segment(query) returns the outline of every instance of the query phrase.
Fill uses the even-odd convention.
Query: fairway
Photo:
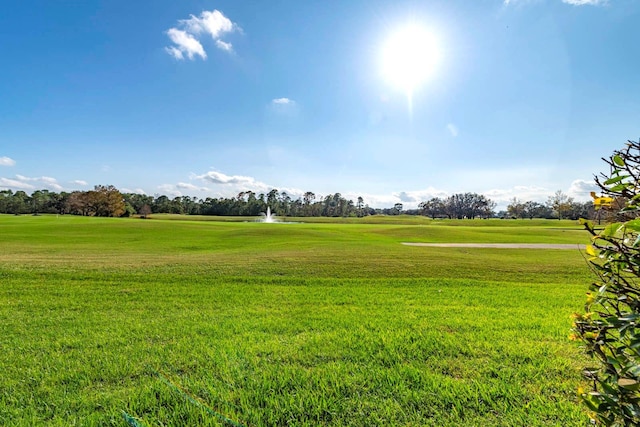
[[[587,234],[573,221],[432,221],[422,217],[377,217],[308,223],[293,217],[293,224],[217,221],[183,217],[146,220],[59,216],[0,216],[0,412],[0,425],[127,425],[123,411],[142,425],[230,425],[225,418],[241,425],[418,426],[584,426],[587,419],[575,396],[585,361],[578,346],[568,341],[572,312],[579,310],[592,277],[578,246],[589,242]],[[525,249],[407,246],[401,243],[520,243]],[[575,245],[575,250],[526,249],[527,244]]]

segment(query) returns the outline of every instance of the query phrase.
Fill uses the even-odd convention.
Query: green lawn
[[[579,310],[591,276],[579,251],[407,247],[400,242],[476,242],[587,243],[588,237],[576,223],[561,221],[433,221],[422,218],[349,219],[348,223],[263,224],[252,222],[110,219],[44,216],[0,216],[0,425],[128,425],[121,415],[124,410],[142,425],[225,425],[212,410],[243,425],[470,426],[586,425],[587,419],[574,396],[585,361],[576,345],[568,341],[571,312]],[[185,400],[185,392],[197,401]]]

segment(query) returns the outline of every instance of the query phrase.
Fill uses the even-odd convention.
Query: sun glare
[[[416,24],[411,24],[402,28],[388,38],[382,48],[381,63],[383,76],[392,86],[404,91],[410,99],[413,92],[432,76],[440,60],[440,54],[437,41],[434,35],[426,29]]]

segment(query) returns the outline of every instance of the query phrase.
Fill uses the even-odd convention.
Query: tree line
[[[371,208],[360,196],[355,201],[347,199],[339,193],[321,196],[309,191],[298,197],[294,197],[286,192],[275,189],[262,193],[244,191],[233,197],[208,198],[200,199],[195,197],[183,196],[170,198],[165,195],[149,195],[133,193],[123,193],[113,186],[97,185],[93,190],[56,193],[48,190],[38,190],[29,195],[24,191],[0,190],[0,214],[39,214],[48,213],[90,216],[117,217],[139,215],[144,217],[153,213],[231,216],[258,216],[269,207],[276,216],[313,217],[360,217],[379,214],[392,215],[406,214],[411,215],[422,215],[434,218],[464,219],[501,217],[506,218],[542,218],[575,219],[581,217],[593,218],[593,203],[579,203],[559,191],[544,204],[531,201],[523,202],[514,198],[505,211],[496,213],[496,203],[484,195],[473,193],[458,193],[445,198],[434,198],[421,202],[418,209],[403,210],[403,203],[397,203],[391,208]]]
[[[90,216],[116,217],[138,215],[144,216],[154,213],[162,213],[196,215],[245,216],[258,216],[269,207],[274,214],[280,216],[317,216],[340,217],[373,215],[384,211],[374,209],[365,204],[362,197],[358,197],[355,203],[345,198],[339,193],[318,197],[314,192],[307,192],[301,197],[294,198],[286,192],[275,189],[265,193],[257,193],[250,191],[241,192],[236,197],[199,199],[195,197],[183,196],[171,198],[165,195],[149,195],[133,193],[123,193],[113,186],[97,185],[92,191],[56,192],[46,190],[38,190],[29,195],[24,191],[0,190],[0,213],[9,214],[37,214],[48,213]],[[394,213],[399,214],[400,210],[395,209]]]
[[[560,191],[558,191],[552,196],[550,196],[545,204],[529,201],[524,202],[514,198],[507,207],[506,213],[508,217],[515,218],[541,218],[576,219],[583,218],[592,219],[595,215],[595,211],[593,202],[577,202],[573,199]]]

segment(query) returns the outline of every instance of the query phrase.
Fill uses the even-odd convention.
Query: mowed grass
[[[574,222],[472,221],[383,222],[271,224],[172,220],[136,220],[62,217],[0,217],[0,425],[125,425],[122,410],[133,416],[143,425],[226,425],[211,410],[244,425],[460,426],[586,425],[586,418],[575,394],[584,360],[578,347],[567,340],[572,312],[580,309],[591,276],[579,251],[407,247],[400,242],[460,242],[587,243],[587,235]],[[185,400],[184,392],[197,400]]]

